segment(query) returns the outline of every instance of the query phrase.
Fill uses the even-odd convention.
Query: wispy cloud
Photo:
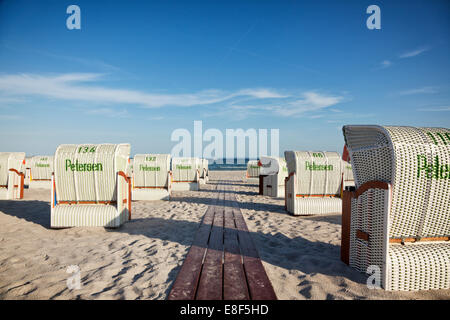
[[[432,48],[428,46],[424,46],[419,48],[405,52],[404,53],[399,55],[399,58],[408,58],[417,56],[425,52],[430,50]]]
[[[325,94],[315,91],[291,92],[281,91],[268,88],[246,88],[230,91],[211,89],[190,93],[176,94],[167,94],[155,93],[116,87],[112,88],[104,85],[104,75],[95,73],[69,73],[56,75],[26,74],[0,74],[0,100],[17,101],[24,98],[33,99],[33,97],[46,98],[50,100],[60,100],[71,101],[74,105],[87,104],[92,108],[84,112],[92,116],[99,115],[117,118],[131,117],[126,109],[116,110],[115,105],[150,108],[185,107],[205,107],[206,116],[216,116],[231,115],[233,119],[242,119],[254,115],[268,115],[286,117],[306,117],[314,119],[322,116],[322,111],[343,101],[343,97],[339,95]],[[330,110],[335,113],[341,110],[334,108]]]
[[[244,97],[257,99],[282,98],[287,96],[270,89],[245,89],[234,92],[227,92],[220,90],[207,90],[186,94],[168,94],[150,93],[142,91],[105,87],[97,84],[102,78],[102,74],[88,73],[68,73],[70,74],[56,75],[20,74],[4,75],[0,75],[0,93],[5,97],[41,96],[52,99],[79,101],[83,101],[95,103],[114,104],[130,104],[150,108],[157,108],[170,106],[183,107],[199,106],[218,103],[238,97]]]
[[[441,107],[437,107],[421,108],[417,109],[417,111],[426,112],[446,112],[450,111],[450,106],[439,106]]]
[[[333,106],[337,104],[343,100],[343,97],[339,96],[326,95],[315,92],[308,91],[302,94],[301,97],[293,101],[287,103],[281,106],[274,107],[274,111],[280,115],[285,116],[291,116],[300,115],[309,112],[319,111],[326,108]]]
[[[437,87],[427,86],[425,87],[418,88],[402,91],[398,94],[403,96],[406,95],[425,94],[433,94],[438,92]]]
[[[324,109],[338,113],[342,111],[329,108],[343,101],[344,97],[335,95],[324,94],[313,91],[307,91],[300,94],[285,96],[288,98],[275,100],[268,103],[240,105],[230,105],[218,111],[206,113],[205,116],[211,117],[216,116],[232,115],[237,119],[241,120],[251,116],[258,115],[287,117],[297,117],[295,118],[306,117],[312,119],[321,118],[325,116],[323,113]]]

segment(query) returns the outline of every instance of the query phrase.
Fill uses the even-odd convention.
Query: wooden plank
[[[202,267],[202,262],[206,249],[206,248],[196,246],[192,245],[190,249],[188,254],[180,270],[169,294],[168,300],[194,300],[199,277]]]
[[[236,227],[238,230],[238,239],[240,248],[243,258],[244,269],[248,285],[251,300],[276,300],[277,298],[272,285],[263,266],[246,224],[241,212],[240,209],[233,208],[233,213],[235,221]]]
[[[249,300],[249,295],[244,268],[243,269],[242,259],[239,247],[237,231],[235,225],[232,209],[227,207],[224,214],[225,219],[224,242],[224,275],[223,292],[225,300]]]
[[[232,190],[232,186],[226,186],[219,183],[217,187],[217,197],[213,204],[209,206],[195,237],[193,243],[173,286],[168,298],[172,300],[177,299],[219,300],[223,298],[229,300],[235,299],[239,300],[252,299],[264,300],[276,298],[273,288],[268,278],[239,207],[234,194],[226,191]]]
[[[168,296],[168,300],[194,300],[202,268],[203,259],[205,255],[210,232],[214,218],[215,210],[218,199],[217,198],[213,201],[214,205],[209,206],[202,220],[202,222],[196,234],[192,245],[180,270]]]
[[[247,279],[251,300],[277,300],[277,298],[272,285],[268,277],[260,259],[252,257],[244,256],[244,267]]]
[[[343,204],[341,223],[341,260],[349,266],[350,235],[351,217],[351,206],[352,192],[344,190],[343,195],[342,206]]]
[[[223,274],[223,220],[224,206],[223,208],[224,193],[222,192],[219,197],[219,204],[215,209],[214,221],[212,227],[209,241],[198,286],[196,296],[196,300],[222,300]]]

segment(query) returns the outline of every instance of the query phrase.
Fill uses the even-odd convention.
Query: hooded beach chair
[[[199,190],[199,186],[200,172],[199,168],[200,166],[200,158],[193,158],[179,157],[177,158],[172,158],[172,166],[171,164],[172,172],[172,190],[179,191],[195,190]]]
[[[22,199],[24,190],[24,179],[23,168],[25,164],[25,153],[19,152],[0,152],[0,199],[7,200]]]
[[[35,156],[30,159],[29,169],[29,180],[28,184],[30,189],[35,188],[40,188],[51,189],[51,181],[53,170],[54,160],[54,156]]]
[[[200,172],[200,183],[205,184],[207,183],[209,179],[209,175],[208,160],[206,159],[200,159],[200,164],[201,164],[199,168]]]
[[[320,214],[341,213],[342,209],[342,201],[340,197],[341,185],[342,181],[343,163],[338,152],[317,152],[295,151],[286,151],[285,154],[288,170],[288,176],[285,182],[285,206],[287,211],[294,215],[311,215]]]
[[[31,159],[33,158],[27,157],[25,159],[24,172],[24,184],[25,186],[29,186],[30,177],[31,171]]]
[[[127,168],[126,171],[127,176],[132,177],[133,177],[134,165],[133,167],[134,163],[134,159],[132,159],[130,158],[128,162]]]
[[[285,179],[288,175],[287,165],[285,159],[280,157],[276,157],[262,156],[257,164],[260,166],[260,194],[275,197],[284,197],[285,195],[284,184],[285,186]]]
[[[341,199],[343,195],[342,193],[344,189],[345,191],[347,187],[354,187],[355,185],[354,177],[352,168],[350,156],[346,145],[344,145],[343,156],[342,154],[343,168],[343,176],[342,180],[341,197]]]
[[[450,130],[442,128],[427,128],[383,126],[364,126],[350,125],[343,127],[343,132],[350,155],[355,177],[356,191],[344,191],[342,225],[341,260],[361,272],[368,272],[368,268],[379,271],[380,285],[387,290],[405,290],[450,289]]]
[[[168,200],[170,199],[172,180],[172,175],[170,169],[170,154],[138,154],[134,156],[133,167],[133,177],[132,200]]]
[[[131,218],[131,180],[125,173],[130,152],[130,144],[85,144],[81,145],[60,145],[55,152],[54,161],[54,174],[52,178],[51,227],[55,228],[66,227],[87,226],[118,227]]]
[[[260,177],[259,179],[260,171],[260,167],[257,160],[249,160],[247,163],[246,179],[245,179],[247,183],[255,184],[259,184]]]

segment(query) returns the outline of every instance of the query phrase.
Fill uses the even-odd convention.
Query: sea
[[[249,160],[253,160],[248,158],[244,159],[240,159],[234,158],[236,159],[222,159],[220,160],[208,159],[208,167],[210,171],[217,171],[236,170],[247,170],[247,164]]]

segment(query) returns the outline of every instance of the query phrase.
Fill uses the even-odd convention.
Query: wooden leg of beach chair
[[[341,260],[348,265],[349,263],[350,238],[351,213],[351,201],[353,192],[344,190],[343,192],[342,211],[341,235]]]

